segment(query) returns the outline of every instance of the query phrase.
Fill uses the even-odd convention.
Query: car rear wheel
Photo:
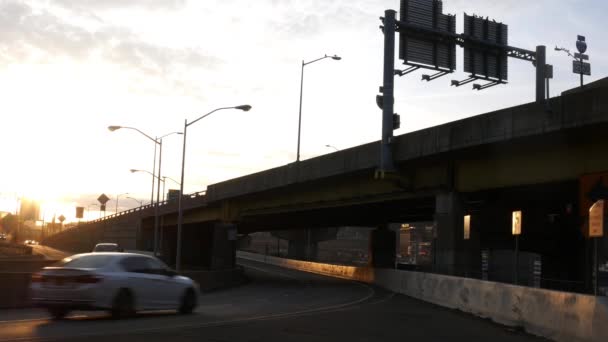
[[[117,319],[131,316],[135,314],[135,307],[134,300],[133,296],[129,290],[121,289],[114,299],[111,311],[110,312],[113,318]]]
[[[48,308],[49,313],[50,313],[53,319],[58,320],[65,318],[65,317],[69,312],[70,310],[66,308],[58,307],[50,307],[52,308]]]
[[[182,314],[191,314],[196,306],[197,306],[197,297],[193,289],[189,288],[190,289],[187,289],[182,297],[179,309],[179,313]]]

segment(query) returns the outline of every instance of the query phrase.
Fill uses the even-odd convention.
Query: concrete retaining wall
[[[10,308],[25,307],[29,305],[29,286],[32,273],[33,273],[55,262],[52,260],[36,259],[32,258],[31,260],[0,260],[0,308]]]
[[[29,285],[31,277],[31,273],[27,272],[0,272],[0,308],[15,308],[28,306],[29,298]]]
[[[433,274],[389,269],[375,269],[364,267],[341,266],[285,259],[238,251],[238,257],[288,268],[374,284],[392,291],[442,306],[474,314],[478,316],[491,319],[500,324],[524,328],[527,332],[559,341],[573,342],[578,341],[608,341],[608,298],[531,288],[491,282]]]
[[[40,258],[31,258],[27,259],[0,259],[0,272],[25,272],[30,273],[35,272],[58,261],[55,260],[48,260]]]
[[[243,284],[246,280],[242,269],[238,268],[233,270],[213,271],[184,271],[183,275],[189,277],[198,283],[202,292],[212,291],[214,290],[236,286]]]

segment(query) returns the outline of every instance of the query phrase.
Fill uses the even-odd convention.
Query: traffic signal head
[[[400,127],[401,121],[400,123],[400,118],[399,114],[393,114],[393,130],[399,129]]]

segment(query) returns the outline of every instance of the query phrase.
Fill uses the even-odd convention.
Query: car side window
[[[150,272],[150,273],[159,274],[164,274],[167,270],[167,268],[159,261],[155,259],[151,258],[147,258],[148,268]]]
[[[147,258],[139,257],[129,257],[122,260],[120,264],[125,271],[135,273],[149,273],[150,267]]]

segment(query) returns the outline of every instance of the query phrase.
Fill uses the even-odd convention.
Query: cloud
[[[186,5],[186,0],[54,0],[53,3],[67,9],[79,11],[116,10],[114,9],[134,9],[157,10],[174,10],[182,8]]]
[[[68,55],[72,57],[81,58],[85,56],[90,48],[94,43],[94,39],[90,33],[79,27],[67,24],[47,12],[35,13],[31,7],[24,3],[17,1],[5,1],[0,6],[0,46],[1,56],[4,60],[9,62],[22,60],[27,54],[29,48],[45,51],[47,55]]]
[[[382,5],[381,1],[372,2],[363,0],[355,0],[347,1],[343,0],[331,1],[331,2],[319,0],[305,1],[287,1],[267,0],[269,6],[273,8],[273,17],[269,19],[268,27],[271,31],[280,33],[286,37],[293,38],[299,38],[323,34],[325,32],[329,32],[334,29],[339,29],[357,27],[363,22],[376,20],[383,12],[381,11]]]
[[[212,69],[223,63],[221,59],[192,48],[170,48],[144,41],[132,31],[124,27],[103,25],[94,29],[72,23],[78,18],[64,19],[45,9],[35,8],[21,1],[14,0],[0,2],[0,65],[30,61],[47,63],[62,57],[67,57],[84,63],[93,56],[100,57],[106,62],[113,64],[144,77],[160,77],[165,84],[178,84],[180,93],[184,86],[177,78],[182,70],[191,70],[195,68]],[[147,7],[164,1],[144,1]],[[102,3],[107,7],[106,1],[85,1],[83,3]],[[123,3],[123,1],[107,1],[109,3]]]

